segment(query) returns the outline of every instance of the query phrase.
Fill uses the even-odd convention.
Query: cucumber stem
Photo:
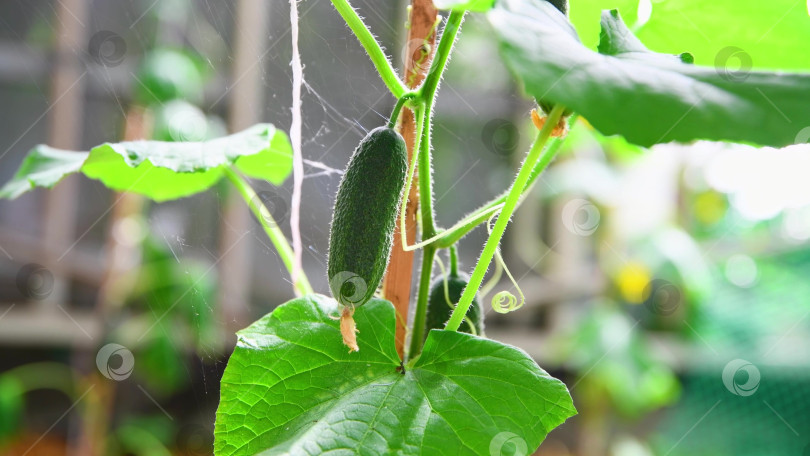
[[[565,109],[561,104],[557,104],[553,109],[527,156],[506,196],[504,206],[487,241],[466,287],[445,328],[447,330],[457,331],[465,316],[483,280],[487,270],[496,252],[511,217],[529,180],[536,163],[543,158],[541,155],[553,129],[559,121]]]
[[[377,41],[354,9],[347,0],[332,0],[333,5],[355,35],[369,56],[382,79],[392,94],[398,99],[402,97],[408,90],[399,78],[386,55]]]
[[[416,97],[416,92],[409,92],[404,95],[398,99],[393,109],[387,125],[387,128],[393,129],[396,125],[398,119],[402,108],[407,101]]]
[[[450,275],[456,277],[458,276],[458,261],[457,246],[453,245],[449,247],[450,263]]]
[[[294,255],[288,241],[269,211],[249,184],[231,168],[225,166],[224,171],[225,176],[232,182],[262,226],[265,232],[276,249],[284,264],[291,276],[293,275],[294,267]],[[306,295],[315,293],[302,269],[297,276],[296,280],[293,284],[295,291],[300,295]]]

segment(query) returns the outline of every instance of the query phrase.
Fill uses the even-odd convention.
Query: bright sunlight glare
[[[810,182],[807,178],[807,169],[810,169],[810,157],[807,145],[795,145],[780,149],[766,148],[757,148],[741,145],[730,145],[709,162],[705,172],[707,181],[712,188],[730,195],[731,204],[748,220],[765,220],[775,217],[785,210],[799,208],[810,205]]]

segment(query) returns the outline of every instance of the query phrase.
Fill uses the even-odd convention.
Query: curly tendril
[[[516,297],[511,293],[507,291],[502,291],[495,294],[492,299],[491,304],[494,311],[504,314],[516,310],[522,306],[523,302],[518,305]]]
[[[443,283],[444,295],[445,301],[452,310],[455,306],[451,301],[449,294],[448,279],[448,274],[443,262],[439,256],[435,256],[434,261],[439,267],[441,269],[441,273],[443,278]]]
[[[508,291],[502,291],[495,294],[491,301],[491,305],[494,311],[504,314],[520,309],[525,304],[525,297],[521,289],[506,265],[501,254],[499,246],[495,251],[495,256],[496,264],[505,272],[520,296],[519,303],[515,295]],[[497,214],[493,214],[486,223],[488,233],[491,234],[492,228],[492,222]]]

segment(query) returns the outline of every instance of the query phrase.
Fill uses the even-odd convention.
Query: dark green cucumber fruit
[[[391,128],[380,127],[370,131],[354,151],[339,187],[336,199],[330,233],[327,273],[332,294],[343,305],[356,307],[362,305],[370,299],[381,283],[390,254],[400,201],[406,179],[408,164],[406,145],[401,135]]]
[[[463,291],[467,284],[469,279],[466,275],[461,274],[455,275],[451,274],[447,277],[448,295],[446,297],[444,287],[444,277],[440,276],[432,282],[428,302],[425,337],[433,329],[443,329],[457,303],[460,299]],[[482,335],[484,327],[483,314],[483,309],[476,295],[466,315],[468,320],[474,326],[476,335]],[[458,329],[462,332],[472,333],[469,323],[465,320]],[[451,302],[446,301],[449,296]]]

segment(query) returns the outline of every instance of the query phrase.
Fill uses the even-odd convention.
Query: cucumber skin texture
[[[443,329],[451,314],[452,310],[446,301],[444,290],[444,277],[440,276],[432,282],[429,295],[426,319],[426,325],[425,338],[431,329]],[[454,306],[460,299],[463,291],[467,284],[469,279],[466,275],[448,275],[448,295]],[[484,328],[483,316],[484,314],[483,309],[476,295],[471,304],[466,316],[477,330],[478,335],[482,335]],[[469,326],[465,320],[459,327],[460,332],[470,333]]]
[[[408,165],[407,148],[401,135],[391,128],[379,127],[368,133],[355,150],[350,160],[338,189],[330,231],[329,251],[327,261],[327,276],[333,296],[343,305],[359,306],[370,300],[382,281],[391,250],[401,196],[405,185]],[[360,277],[365,282],[366,290],[362,296],[341,296],[338,274],[347,272]]]

